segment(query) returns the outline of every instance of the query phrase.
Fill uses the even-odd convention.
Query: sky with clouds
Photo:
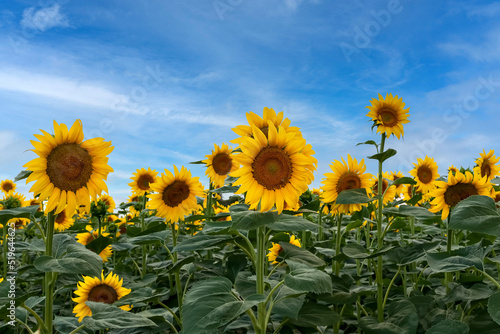
[[[109,193],[119,202],[128,198],[130,178],[137,168],[150,167],[158,171],[184,165],[207,186],[204,166],[187,164],[203,159],[213,146],[237,138],[231,127],[246,123],[245,112],[252,111],[261,115],[264,107],[284,112],[294,126],[300,127],[306,140],[313,145],[319,164],[312,187],[318,187],[331,162],[349,154],[359,160],[375,153],[372,146],[355,146],[360,142],[380,139],[371,129],[371,122],[366,115],[370,99],[390,93],[400,96],[410,109],[410,123],[406,124],[404,140],[389,139],[386,146],[397,150],[398,154],[386,162],[386,170],[400,170],[407,175],[417,158],[434,157],[442,174],[450,165],[472,167],[482,151],[499,150],[500,54],[500,2],[488,1],[370,0],[337,1],[317,0],[211,0],[133,1],[18,0],[1,3],[0,12],[0,180],[14,178],[34,156],[30,142],[41,128],[52,133],[52,120],[71,125],[77,118],[82,120],[86,138],[103,137],[115,145],[108,164],[116,171],[108,176]],[[376,173],[375,161],[365,159],[369,172]],[[17,188],[28,196],[28,187],[21,181]]]

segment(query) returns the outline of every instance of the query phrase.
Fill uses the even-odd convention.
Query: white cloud
[[[463,56],[479,62],[490,61],[496,61],[500,60],[500,28],[496,27],[482,36],[480,35],[474,42],[456,41],[444,43],[438,46],[444,51],[453,56]]]
[[[67,27],[69,25],[66,17],[60,12],[60,8],[59,4],[54,4],[54,5],[37,10],[35,10],[35,7],[30,7],[24,10],[23,15],[21,22],[22,28],[43,31],[59,26],[63,27]]]

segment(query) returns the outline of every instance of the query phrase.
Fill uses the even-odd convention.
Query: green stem
[[[179,311],[179,313],[182,318],[182,308],[183,296],[182,291],[183,293],[180,277],[179,271],[175,271],[175,280],[177,295]],[[171,227],[172,239],[173,243],[173,247],[175,248],[177,244],[177,237],[176,224],[172,222]],[[174,267],[178,260],[177,252],[175,252],[171,255],[173,255],[173,266],[174,264]]]
[[[500,291],[500,283],[491,276],[484,271],[481,270],[476,268],[477,267],[471,267],[475,270],[483,275],[487,278],[494,283],[498,290],[499,289]]]
[[[159,305],[163,307],[169,311],[172,315],[176,322],[180,325],[182,325],[182,323],[180,319],[171,308],[164,304],[165,303],[159,302]]]
[[[141,279],[142,277],[143,279],[147,272],[147,245],[142,245],[142,268]],[[145,207],[146,209],[147,192],[143,195],[142,199],[142,203],[141,222],[141,231],[143,232],[146,230],[144,213]]]
[[[336,243],[335,256],[339,256],[341,249],[341,230],[343,215],[342,213],[341,213],[337,215],[337,224]],[[335,270],[335,275],[339,276],[340,273],[341,261],[339,260],[336,261]]]
[[[286,319],[280,323],[273,333],[274,334],[280,333],[280,329],[290,320],[288,318]]]
[[[32,309],[26,306],[23,301],[23,303],[20,306],[25,309],[32,315],[33,315],[37,322],[39,326],[42,331],[46,331],[47,330],[43,321],[37,313]]]
[[[101,228],[102,224],[101,221],[101,217],[99,214],[97,217],[98,223],[97,227],[98,233],[98,238],[101,237]]]
[[[383,246],[383,217],[382,213],[383,207],[383,195],[382,191],[383,187],[383,162],[379,160],[378,169],[378,180],[377,195],[379,196],[378,203],[377,226],[377,244],[379,251]],[[382,255],[379,255],[377,261],[376,277],[377,285],[377,313],[379,322],[383,322],[384,318],[383,289],[383,262]],[[384,152],[384,150],[386,135],[384,132],[382,135],[380,147],[380,153]]]
[[[318,233],[318,241],[322,241],[323,239],[323,227],[322,222],[323,214],[323,210],[325,206],[325,204],[324,204],[320,206],[320,209],[318,215],[318,222],[319,226]]]
[[[17,318],[15,320],[20,324],[27,330],[29,334],[34,334],[34,333],[28,326],[28,325]]]
[[[387,289],[384,299],[383,304],[383,308],[384,310],[389,294],[390,290],[394,283],[396,278],[400,273],[402,267],[400,266],[399,266],[398,270],[394,276],[393,277]]]
[[[2,241],[3,239],[3,276],[1,276],[5,279],[7,279],[8,267],[7,255],[8,253],[8,244],[6,236],[7,236],[7,230],[9,227],[9,225],[8,224],[4,224],[2,231],[3,236]]]
[[[78,332],[86,327],[86,325],[82,325],[76,328],[76,329],[71,332],[70,333],[70,334],[74,334]]]
[[[256,271],[256,290],[257,294],[265,295],[264,294],[265,287],[264,282],[264,269],[266,258],[266,238],[265,227],[259,227],[257,230],[257,248]],[[262,302],[257,305],[257,322],[259,326],[255,330],[257,334],[265,334],[267,326],[266,319],[266,302]]]
[[[451,216],[451,212],[450,212],[447,223],[448,227],[447,234],[447,253],[451,252],[452,248],[453,240],[453,230],[449,229],[449,225]],[[453,279],[453,274],[452,272],[449,272],[445,273],[445,284],[446,292],[449,293],[450,291],[449,284]]]
[[[52,333],[53,331],[52,320],[53,322],[53,305],[54,291],[53,272],[46,272],[44,279],[45,304],[44,313],[44,321],[46,333]],[[49,211],[47,218],[45,252],[46,256],[52,257],[53,238],[54,232],[54,219],[55,221],[54,211]]]

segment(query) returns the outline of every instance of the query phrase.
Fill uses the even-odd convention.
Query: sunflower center
[[[339,193],[345,190],[361,188],[361,181],[359,177],[356,173],[352,172],[347,172],[343,174],[342,174],[339,179],[337,185],[337,193]]]
[[[433,181],[432,177],[432,173],[431,169],[427,166],[420,166],[417,172],[417,175],[421,183],[428,184],[432,182]]]
[[[388,107],[383,107],[379,112],[380,118],[385,127],[386,126],[390,127],[395,126],[398,122],[397,112],[392,109]]]
[[[228,153],[219,153],[214,157],[212,162],[212,166],[215,172],[219,175],[226,175],[231,171],[232,165],[232,160]]]
[[[266,189],[271,190],[282,188],[290,181],[293,169],[291,160],[284,150],[274,147],[265,147],[256,156],[252,165],[254,179]]]
[[[459,203],[461,201],[473,195],[477,195],[478,191],[473,184],[469,183],[458,183],[455,185],[453,185],[448,188],[445,193],[444,196],[445,203],[452,207]]]
[[[13,190],[14,187],[12,186],[14,185],[8,182],[6,184],[5,182],[2,186],[3,190],[7,193],[12,190]]]
[[[109,304],[111,304],[118,300],[118,296],[116,290],[109,286],[105,284],[101,284],[96,286],[91,289],[88,295],[88,299],[89,301],[98,302]]]
[[[481,175],[482,177],[486,176],[489,177],[491,174],[491,168],[490,164],[486,161],[484,161],[481,167]]]
[[[82,187],[85,186],[90,179],[93,170],[92,163],[92,158],[88,152],[77,144],[71,143],[73,144],[62,144],[55,147],[47,157],[47,175],[54,186],[62,190],[71,191],[75,192]]]
[[[126,224],[122,224],[119,228],[119,232],[122,234],[126,234],[127,230],[127,228]]]
[[[154,183],[154,179],[151,175],[147,174],[143,174],[145,175],[141,175],[138,180],[137,183],[138,188],[142,190],[149,190],[150,188],[150,183]]]
[[[385,192],[388,187],[388,181],[384,179],[382,181],[382,194],[385,193]],[[374,185],[373,188],[374,194],[377,195],[378,195],[378,180],[377,180]]]
[[[189,197],[190,191],[189,186],[183,181],[176,180],[171,184],[164,189],[163,194],[163,200],[165,204],[171,207],[176,207],[184,200]]]
[[[59,224],[63,223],[66,218],[66,214],[64,209],[63,211],[60,212],[57,216],[55,220],[55,222]]]

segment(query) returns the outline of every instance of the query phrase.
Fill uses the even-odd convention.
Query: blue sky
[[[137,168],[150,167],[159,171],[185,165],[207,185],[204,166],[187,163],[203,159],[213,146],[236,138],[231,127],[246,123],[245,113],[251,111],[261,114],[264,107],[284,112],[294,126],[300,127],[306,140],[313,145],[319,164],[312,187],[318,187],[331,162],[351,154],[359,160],[374,153],[372,146],[355,146],[360,142],[380,139],[371,131],[366,106],[378,93],[399,95],[410,109],[410,123],[405,126],[404,140],[390,139],[386,145],[397,150],[398,154],[386,162],[386,170],[399,170],[407,174],[418,157],[433,156],[443,174],[450,165],[472,167],[481,150],[500,149],[498,105],[500,98],[500,2],[382,0],[370,1],[287,0],[129,1],[23,0],[4,2],[0,8],[0,157],[0,180],[15,177],[25,163],[34,157],[29,140],[42,129],[52,132],[52,120],[72,125],[76,118],[82,119],[86,139],[99,136],[112,141],[115,148],[109,157],[115,172],[108,177],[109,192],[119,202],[128,198],[130,178]],[[20,182],[17,188],[27,195],[29,187]],[[367,161],[369,172],[376,173],[375,162]]]

